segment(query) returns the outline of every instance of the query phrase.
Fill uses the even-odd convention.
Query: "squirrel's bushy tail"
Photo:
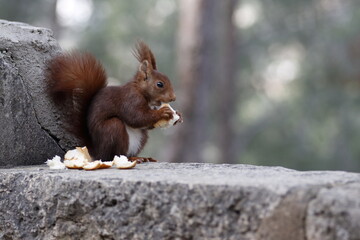
[[[75,134],[84,144],[88,144],[87,142],[88,138],[87,123],[86,124],[87,111],[91,100],[100,89],[104,88],[107,84],[107,78],[105,70],[102,65],[95,57],[88,53],[75,52],[65,53],[57,56],[49,62],[49,69],[47,78],[48,82],[48,92],[57,105],[63,106],[71,109],[62,109],[66,112],[67,116],[65,116],[68,130]]]

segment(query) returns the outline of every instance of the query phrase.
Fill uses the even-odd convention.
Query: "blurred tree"
[[[235,137],[236,137],[235,130],[236,129],[235,114],[237,103],[240,107],[241,103],[237,101],[237,95],[241,93],[242,89],[237,88],[237,82],[239,81],[236,77],[238,65],[236,61],[236,56],[241,50],[239,48],[235,25],[234,24],[233,17],[237,1],[238,0],[229,0],[225,1],[218,1],[219,7],[218,5],[220,19],[218,36],[219,34],[219,64],[220,70],[216,85],[214,86],[218,93],[217,102],[215,104],[217,115],[217,134],[215,137],[215,142],[217,143],[219,150],[219,162],[228,163],[237,163],[236,152]]]
[[[177,162],[183,161],[200,162],[216,161],[221,162],[237,162],[232,150],[234,140],[233,119],[236,106],[235,71],[236,42],[235,29],[232,16],[236,5],[234,0],[218,1],[214,0],[181,0],[180,7],[178,38],[178,68],[179,78],[182,83],[180,88],[181,92],[178,98],[184,114],[184,123],[177,130],[169,144],[169,160]]]
[[[177,132],[171,143],[171,150],[169,153],[169,160],[177,162],[185,161],[198,162],[204,162],[202,155],[206,142],[209,141],[209,135],[211,123],[210,114],[211,109],[210,104],[211,87],[216,80],[216,58],[215,54],[216,48],[216,31],[213,30],[216,25],[216,0],[182,0],[180,3],[180,11],[178,39],[178,70],[181,83],[181,92],[178,97],[184,116],[185,121],[182,125],[178,127]]]

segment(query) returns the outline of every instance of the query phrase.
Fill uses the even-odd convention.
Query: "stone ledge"
[[[22,23],[0,20],[0,132],[0,166],[34,165],[40,164],[47,158],[57,155],[63,155],[65,149],[70,149],[77,145],[76,140],[67,133],[62,122],[63,116],[63,110],[56,107],[46,94],[46,88],[45,78],[47,66],[47,62],[53,57],[61,52],[59,45],[52,35],[52,30],[32,26]]]
[[[360,174],[328,171],[316,172],[301,172],[279,167],[261,167],[246,165],[182,164],[160,163],[138,164],[135,169],[127,170],[108,169],[90,172],[74,170],[50,170],[45,166],[24,167],[0,170],[0,239],[7,239],[277,239],[293,239],[360,239]]]

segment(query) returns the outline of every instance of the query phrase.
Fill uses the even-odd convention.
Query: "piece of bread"
[[[49,167],[51,169],[65,169],[66,167],[64,163],[60,161],[62,160],[61,159],[60,157],[56,155],[54,158],[50,159],[49,159],[45,162]]]
[[[88,151],[87,147],[76,147],[75,149],[67,151],[67,152],[64,157],[64,163],[67,168],[74,169],[81,169],[87,164],[90,162],[91,162],[91,158],[88,152]]]
[[[72,169],[81,169],[89,162],[86,162],[82,159],[77,159],[75,160],[64,160],[64,164],[67,168]]]
[[[97,161],[90,162],[86,164],[82,167],[85,170],[92,170],[99,169],[101,165],[101,161],[99,160],[95,160]]]
[[[100,160],[98,160],[90,162],[85,162],[81,160],[65,160],[64,163],[67,168],[73,169],[77,169],[92,170],[108,168],[112,167],[113,163],[112,161],[106,161],[104,162]]]
[[[112,167],[113,165],[113,161],[101,161],[100,159],[100,164],[101,162],[99,169],[103,169]]]
[[[76,147],[75,149],[67,151],[67,152],[64,157],[64,160],[82,160],[86,162],[90,162],[91,161],[91,157],[88,151],[87,147]]]
[[[112,167],[114,165],[120,169],[129,169],[135,167],[137,162],[129,161],[127,157],[122,155],[114,157],[113,161],[102,161],[100,160],[92,161],[90,156],[86,147],[76,147],[76,149],[70,150],[65,154],[65,158],[64,162],[61,162],[61,157],[57,156],[50,160],[47,160],[46,164],[52,169],[66,169],[64,168],[73,169],[77,169],[92,170],[108,168]]]
[[[121,169],[129,169],[135,167],[137,162],[135,161],[129,161],[129,159],[125,156],[121,155],[119,156],[115,156],[113,160],[113,162],[116,168]]]
[[[174,125],[176,121],[177,121],[181,118],[180,117],[176,112],[170,105],[166,103],[161,105],[160,108],[167,107],[171,109],[173,113],[173,118],[169,120],[163,120],[165,119],[160,120],[154,124],[154,127],[157,128],[166,128]]]

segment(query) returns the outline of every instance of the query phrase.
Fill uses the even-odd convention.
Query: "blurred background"
[[[360,2],[356,0],[144,0],[11,0],[0,0],[0,19],[25,22],[36,26],[50,28],[64,50],[79,49],[91,52],[103,62],[109,74],[111,84],[120,84],[130,79],[137,68],[137,63],[131,52],[136,40],[143,39],[152,48],[157,60],[159,70],[170,77],[177,93],[177,101],[172,105],[184,114],[184,124],[168,129],[151,131],[150,140],[142,155],[155,157],[161,161],[184,162],[239,163],[261,165],[276,165],[302,170],[337,170],[360,171]]]

